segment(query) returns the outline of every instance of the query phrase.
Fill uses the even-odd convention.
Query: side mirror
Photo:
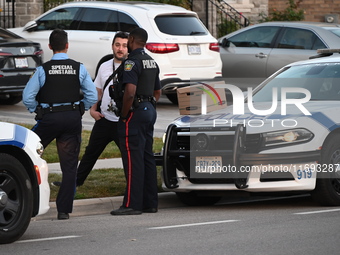
[[[24,27],[24,31],[26,31],[30,32],[36,29],[38,25],[37,25],[36,21],[31,21],[27,23]]]
[[[230,41],[226,38],[224,38],[220,44],[223,48],[228,47],[230,47]]]

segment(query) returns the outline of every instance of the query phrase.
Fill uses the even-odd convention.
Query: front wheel
[[[327,173],[318,173],[317,179],[316,186],[315,190],[311,193],[313,198],[322,205],[329,206],[340,206],[340,134],[334,134],[328,140],[323,148],[322,156],[321,161],[321,165],[327,166]]]
[[[203,206],[212,205],[218,202],[221,198],[220,196],[198,196],[196,192],[187,192],[189,193],[181,192],[176,192],[176,194],[180,201],[185,204],[191,206]]]
[[[33,204],[33,194],[31,182],[25,169],[21,163],[14,157],[8,154],[0,153],[0,244],[10,243],[15,241],[23,235],[29,224],[32,216]]]

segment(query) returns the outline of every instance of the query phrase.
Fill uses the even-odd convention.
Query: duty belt
[[[138,103],[139,102],[152,102],[154,99],[154,97],[152,96],[137,96]]]
[[[78,110],[80,109],[78,104],[73,104],[71,105],[64,105],[56,106],[52,106],[45,108],[43,108],[43,114],[55,112],[70,111],[74,110]]]

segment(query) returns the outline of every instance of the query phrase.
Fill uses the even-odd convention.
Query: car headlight
[[[41,157],[44,151],[44,149],[43,145],[39,142],[37,145],[36,151],[39,156]]]
[[[313,133],[306,129],[293,129],[291,130],[287,130],[272,132],[264,133],[263,136],[264,142],[264,146],[287,145],[291,145],[289,144],[295,143],[306,142],[310,140],[314,137]]]

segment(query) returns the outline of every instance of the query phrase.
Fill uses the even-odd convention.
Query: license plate
[[[28,63],[27,58],[15,58],[15,64],[16,68],[26,68],[28,67]]]
[[[196,158],[196,169],[199,168],[204,168],[221,167],[222,165],[222,157],[220,156],[199,156],[197,157]]]
[[[199,55],[201,54],[201,50],[200,45],[188,45],[188,51],[189,55]]]

